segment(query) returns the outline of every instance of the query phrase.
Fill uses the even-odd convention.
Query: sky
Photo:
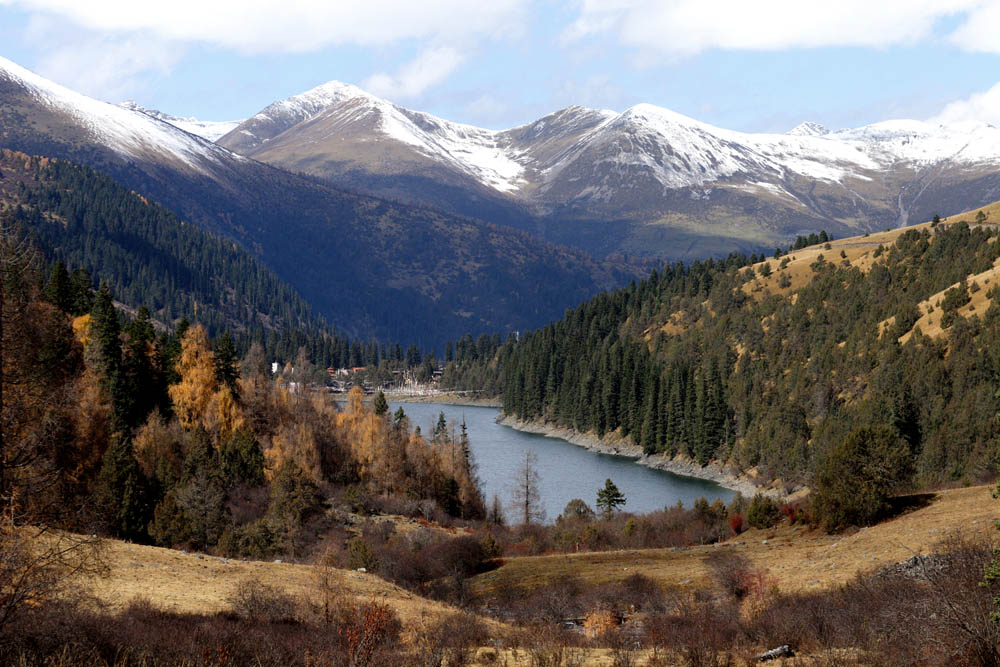
[[[638,103],[653,103],[727,129],[781,133],[808,119],[836,130],[900,117],[943,122],[978,121],[1000,124],[1000,0],[840,0],[836,3],[805,0],[419,0],[322,0],[175,0],[155,3],[115,0],[0,0],[0,55],[61,84],[111,103],[130,98],[149,108],[205,120],[230,120],[248,117],[273,102],[331,80],[349,82],[394,102],[451,120],[496,129],[513,127],[572,104],[622,111]]]

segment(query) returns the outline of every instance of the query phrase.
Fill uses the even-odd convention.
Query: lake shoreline
[[[501,413],[496,423],[524,432],[557,438],[597,453],[632,459],[637,464],[687,477],[691,477],[713,482],[721,487],[738,492],[749,498],[759,492],[774,497],[784,496],[779,490],[757,483],[753,477],[747,474],[735,475],[727,467],[715,462],[702,466],[693,460],[681,457],[669,458],[663,455],[646,456],[639,447],[613,433],[601,438],[592,433],[581,433],[546,422],[521,420]]]
[[[438,403],[447,405],[477,407],[502,408],[500,398],[478,398],[451,393],[436,395],[417,396],[402,394],[387,394],[385,395],[388,402],[403,403]]]

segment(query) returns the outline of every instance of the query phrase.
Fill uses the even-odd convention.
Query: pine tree
[[[46,299],[61,310],[68,313],[72,313],[74,309],[74,305],[73,292],[70,277],[65,265],[62,261],[57,261],[50,274],[49,280],[46,286],[45,295]]]
[[[80,268],[73,271],[70,281],[71,283],[71,289],[72,309],[69,311],[74,315],[81,315],[91,311],[93,304],[93,290],[92,281],[89,272],[85,269]]]
[[[126,437],[119,437],[109,447],[105,454],[98,484],[101,503],[110,528],[118,536],[132,540],[145,540],[147,522],[151,518],[146,496],[146,483],[135,457],[131,440]]]
[[[213,354],[216,380],[221,385],[229,387],[234,397],[238,398],[238,386],[239,374],[237,353],[231,337],[228,331],[222,334],[215,343]]]
[[[376,416],[383,417],[387,415],[389,411],[389,407],[384,392],[380,390],[375,397],[373,404],[373,411]]]
[[[609,477],[603,488],[598,490],[596,505],[606,519],[610,519],[616,510],[626,504],[626,499],[623,493],[617,487]]]

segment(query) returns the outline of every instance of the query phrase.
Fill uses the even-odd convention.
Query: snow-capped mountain
[[[523,167],[498,143],[499,133],[443,120],[427,114],[406,109],[371,95],[354,86],[334,81],[269,106],[221,139],[220,144],[247,155],[292,154],[307,159],[311,156],[327,161],[361,160],[381,162],[381,170],[399,173],[401,165],[437,165],[464,175],[500,192],[516,191]]]
[[[0,58],[0,148],[95,167],[142,197],[168,207],[186,223],[198,225],[249,250],[337,327],[358,337],[413,341],[425,346],[471,333],[534,328],[590,296],[633,279],[638,273],[622,263],[601,263],[578,251],[546,243],[531,235],[468,218],[352,192],[236,154],[144,111],[108,104],[69,90]],[[0,199],[14,194],[0,173]]]
[[[808,121],[783,134],[749,133],[722,129],[657,106],[641,104],[621,112],[570,107],[523,126],[497,131],[459,124],[396,105],[348,84],[330,82],[300,95],[274,103],[220,139],[219,144],[256,159],[335,180],[355,188],[489,218],[506,205],[517,211],[507,219],[562,242],[573,242],[576,227],[586,222],[590,239],[597,233],[590,223],[602,222],[614,240],[584,247],[601,252],[619,250],[670,254],[663,226],[685,229],[685,238],[731,236],[744,245],[774,243],[805,230],[824,227],[838,234],[898,225],[922,217],[968,209],[1000,197],[1000,129],[987,125],[938,126],[918,121],[890,121],[837,132]],[[650,236],[664,239],[650,244]]]
[[[169,124],[138,111],[113,105],[90,98],[41,77],[0,56],[0,88],[8,93],[9,101],[33,108],[33,123],[50,127],[55,138],[64,141],[88,140],[127,159],[165,163],[189,171],[207,174],[222,161],[241,158],[209,141],[182,131]],[[13,126],[6,129],[11,132],[21,129]],[[69,136],[80,133],[85,136]]]
[[[158,120],[166,122],[187,132],[201,137],[213,142],[217,140],[234,129],[243,122],[242,120],[222,121],[205,121],[192,117],[181,117],[165,113],[158,110],[145,108],[132,99],[121,102],[118,106],[129,110],[141,112]]]

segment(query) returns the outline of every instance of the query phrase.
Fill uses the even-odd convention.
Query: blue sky
[[[488,3],[448,0],[347,2],[295,0],[175,0],[170,3],[140,3],[121,0],[0,0],[0,54],[64,85],[112,102],[132,97],[145,106],[211,121],[248,117],[271,102],[333,79],[353,83],[401,104],[454,120],[494,128],[511,127],[572,104],[621,110],[640,102],[657,104],[723,127],[748,131],[783,131],[806,119],[837,129],[894,118],[1000,121],[1000,0],[846,0],[833,4],[783,0],[671,0],[662,2],[633,0],[494,0]]]

